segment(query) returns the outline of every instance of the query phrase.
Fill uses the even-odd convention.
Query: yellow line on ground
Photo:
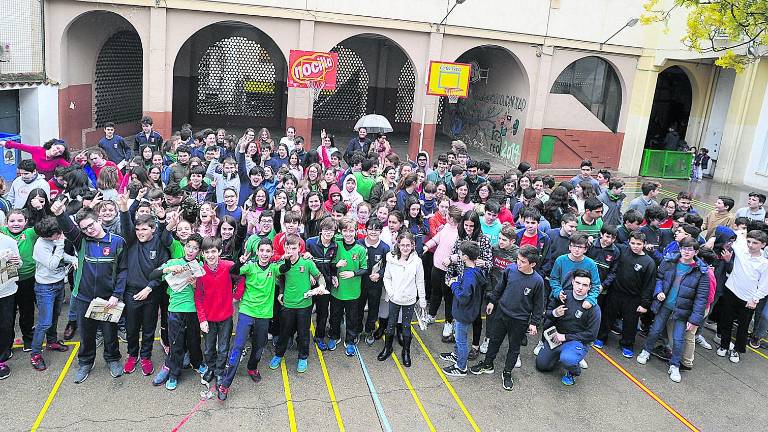
[[[756,350],[750,346],[748,344],[747,347],[749,349],[760,356],[768,360],[768,355],[765,354]]]
[[[65,365],[58,377],[42,408],[39,413],[30,431],[36,431],[39,427],[44,418],[47,411],[51,405],[57,393],[60,386],[68,372],[69,369],[80,347],[80,342],[72,342],[73,348]]]
[[[342,432],[346,431],[344,425],[340,412],[333,387],[331,383],[326,365],[322,352],[312,341],[309,342],[315,346],[316,350],[321,367],[327,387],[339,429]],[[314,339],[314,324],[310,323],[310,330]]]
[[[426,422],[428,427],[431,432],[436,430],[424,408],[422,403],[411,383],[404,369],[394,353],[391,356],[400,372],[400,373],[418,408]]]
[[[296,432],[297,428],[293,403],[291,393],[290,385],[287,372],[287,368],[284,361],[281,364],[281,371],[283,382],[289,421],[290,429],[292,432]]]
[[[463,402],[447,379],[445,375],[424,343],[415,328],[411,325],[413,335],[420,345],[433,366],[437,371],[441,379],[444,383],[458,405],[471,425],[473,430],[479,432],[480,430],[474,419],[465,406]]]

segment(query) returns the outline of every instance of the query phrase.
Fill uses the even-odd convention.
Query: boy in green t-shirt
[[[302,373],[306,371],[309,352],[310,329],[312,306],[312,295],[328,293],[325,289],[325,283],[313,261],[299,256],[299,248],[302,240],[295,234],[288,234],[285,239],[285,254],[279,262],[279,273],[285,275],[285,284],[278,297],[278,301],[282,304],[280,319],[280,334],[275,349],[275,355],[270,362],[269,367],[274,370],[279,367],[286,350],[288,343],[296,332],[298,341],[297,345],[298,355],[297,372]],[[316,282],[320,286],[315,289],[311,289],[311,285]]]
[[[247,366],[249,377],[256,383],[261,381],[258,365],[267,342],[267,335],[270,321],[273,316],[273,302],[275,291],[275,283],[279,270],[278,263],[271,263],[273,248],[271,240],[267,238],[259,241],[256,262],[250,260],[250,254],[246,253],[240,257],[240,261],[245,264],[240,268],[240,274],[245,277],[245,284],[240,284],[235,293],[235,300],[240,302],[237,324],[234,341],[223,373],[218,388],[218,399],[222,401],[226,400],[240,361],[241,354],[250,336],[252,348]]]
[[[175,290],[169,285],[167,291],[169,296],[168,319],[168,329],[170,350],[166,358],[165,363],[153,380],[153,385],[158,386],[164,383],[167,390],[175,390],[182,368],[185,352],[189,352],[190,362],[200,375],[204,375],[208,368],[203,361],[203,356],[200,343],[200,326],[196,310],[194,297],[195,289],[195,278],[191,277],[187,284],[179,290]],[[161,278],[167,281],[167,275],[171,273],[175,275],[185,272],[187,264],[197,259],[202,243],[202,237],[194,232],[186,241],[184,249],[185,254],[183,258],[171,259],[153,272],[150,277],[155,279]]]
[[[275,237],[276,234],[274,228],[274,216],[272,210],[264,210],[259,216],[258,228],[257,232],[251,235],[246,241],[243,252],[249,254],[255,262],[255,258],[258,254],[258,247],[262,239],[267,239],[271,242]]]
[[[35,303],[36,297],[34,289],[36,264],[33,258],[33,249],[38,237],[33,227],[28,227],[28,220],[25,212],[21,209],[12,209],[7,216],[7,226],[0,227],[0,232],[9,236],[17,242],[22,265],[18,270],[17,290],[15,299],[19,317],[19,326],[21,330],[23,343],[23,352],[30,352],[34,334],[35,314]]]
[[[358,332],[354,325],[357,321],[357,302],[361,293],[361,277],[367,274],[367,248],[357,243],[357,224],[355,220],[346,217],[341,220],[340,226],[342,238],[338,245],[337,252],[333,262],[336,266],[338,273],[338,277],[334,279],[334,286],[331,290],[330,317],[330,326],[328,348],[332,352],[341,341],[341,325],[342,313],[345,317],[345,339],[346,355],[351,356],[355,355]]]

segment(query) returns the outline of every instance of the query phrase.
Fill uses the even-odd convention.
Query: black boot
[[[384,361],[392,355],[393,349],[393,338],[391,335],[387,335],[384,337],[385,345],[383,349],[376,358],[380,361]]]
[[[388,324],[388,318],[379,318],[379,326],[374,332],[374,339],[377,340],[381,339],[383,336],[385,331]]]
[[[403,337],[403,341],[402,356],[402,364],[406,367],[410,367],[411,365],[410,349],[412,338],[411,336]]]
[[[404,345],[403,337],[402,333],[403,329],[403,325],[399,323],[397,324],[396,325],[396,334],[399,345],[402,346]]]

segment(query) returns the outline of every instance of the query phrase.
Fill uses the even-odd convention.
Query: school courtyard
[[[559,373],[544,374],[535,370],[532,351],[538,337],[531,337],[521,353],[522,368],[514,370],[515,387],[510,393],[501,388],[501,372],[506,352],[506,341],[496,361],[496,374],[449,379],[438,370],[445,365],[438,356],[453,347],[440,341],[441,323],[422,331],[414,324],[416,335],[412,350],[412,367],[406,369],[396,360],[380,362],[375,359],[383,345],[379,340],[372,348],[360,343],[358,357],[347,357],[342,349],[321,353],[311,348],[308,372],[296,373],[296,349],[288,350],[282,368],[274,371],[266,367],[274,351],[269,343],[261,363],[262,383],[256,384],[249,379],[242,364],[225,403],[207,397],[199,376],[191,370],[185,371],[175,392],[151,385],[151,379],[138,371],[113,380],[100,354],[89,378],[82,385],[73,384],[78,343],[71,341],[69,353],[46,353],[47,371],[37,372],[30,367],[28,355],[18,349],[9,363],[13,374],[0,384],[7,431],[46,430],[112,431],[131,430],[179,430],[183,431],[246,430],[396,431],[401,430],[463,431],[544,430],[678,431],[764,430],[767,418],[764,407],[768,382],[768,351],[749,349],[737,365],[697,346],[694,371],[683,372],[683,381],[677,385],[667,378],[667,364],[653,357],[645,367],[621,355],[616,336],[611,337],[602,351],[592,349],[587,358],[589,367],[571,388],[561,385]],[[665,182],[662,196],[690,189],[694,194],[696,208],[707,211],[718,194],[731,194],[740,207],[746,200],[746,191],[704,181],[693,185],[683,181]],[[631,199],[638,194],[640,179],[631,179],[626,191]],[[153,358],[157,370],[164,356],[158,341]],[[704,335],[712,343],[713,332],[705,329]],[[643,339],[638,336],[637,353]]]

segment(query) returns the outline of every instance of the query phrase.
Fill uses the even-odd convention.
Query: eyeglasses
[[[89,224],[83,227],[83,226],[80,227],[81,231],[86,232],[84,231],[89,231],[94,228],[96,221],[94,221]]]
[[[691,253],[695,252],[695,249],[692,247],[685,247],[680,249],[681,252]]]

